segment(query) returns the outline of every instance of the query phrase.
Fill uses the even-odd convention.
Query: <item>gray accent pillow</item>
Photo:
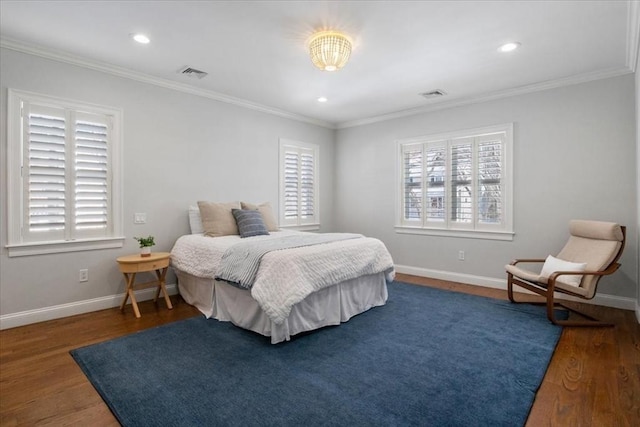
[[[266,202],[259,205],[256,205],[244,202],[241,202],[241,208],[244,209],[257,210],[262,213],[263,219],[268,231],[278,231],[279,229],[278,222],[274,214],[271,206],[269,202]]]
[[[232,209],[232,213],[236,221],[239,233],[241,238],[263,235],[269,235],[269,234],[262,215],[260,211],[256,210],[252,210]]]

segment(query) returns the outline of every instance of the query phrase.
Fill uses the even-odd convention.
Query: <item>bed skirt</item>
[[[251,296],[250,291],[238,288],[221,281],[196,277],[176,269],[179,291],[184,300],[197,308],[208,318],[214,318],[220,321],[228,321],[239,327],[270,337],[273,344],[289,340],[295,334],[345,322],[354,316],[368,310],[373,307],[385,305],[388,295],[384,273],[369,275],[346,281],[318,291],[310,295],[304,300],[293,306],[289,317],[281,324],[275,324],[263,311]]]

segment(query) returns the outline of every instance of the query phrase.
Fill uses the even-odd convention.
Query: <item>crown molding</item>
[[[65,52],[39,46],[8,38],[0,38],[0,47],[9,49],[110,74],[217,101],[252,110],[330,129],[343,129],[376,123],[424,113],[481,103],[505,98],[608,78],[615,77],[635,72],[637,64],[640,39],[640,1],[634,0],[629,2],[629,11],[626,66],[618,68],[599,71],[542,82],[524,86],[441,102],[433,104],[345,122],[333,123],[293,113],[189,85],[155,77],[114,65],[91,60]]]
[[[341,122],[336,125],[336,129],[342,129],[370,124],[414,115],[457,107],[481,103],[531,93],[572,85],[603,79],[610,78],[632,73],[634,72],[626,67],[617,68],[578,75],[533,84],[504,90],[486,93],[481,95],[461,98],[429,105],[395,112],[352,121]]]
[[[0,47],[85,68],[137,81],[189,94],[206,98],[244,108],[293,120],[331,129],[335,129],[335,124],[278,109],[216,92],[181,83],[174,82],[169,80],[152,76],[114,65],[88,59],[62,51],[35,45],[13,39],[2,37],[0,41]]]
[[[626,67],[605,70],[537,83],[530,85],[494,92],[487,93],[473,97],[466,97],[429,105],[361,119],[336,123],[335,129],[342,129],[380,122],[414,115],[429,112],[485,102],[530,93],[602,79],[615,77],[636,72],[640,53],[640,0],[629,0],[628,7],[627,38]]]

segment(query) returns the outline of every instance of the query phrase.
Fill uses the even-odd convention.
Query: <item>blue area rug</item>
[[[548,322],[543,308],[394,282],[389,285],[388,305],[372,309],[339,326],[326,328],[296,337],[290,342],[272,345],[269,339],[224,322],[196,317],[72,351],[72,355],[123,426],[399,426],[518,426],[524,424],[562,330]]]

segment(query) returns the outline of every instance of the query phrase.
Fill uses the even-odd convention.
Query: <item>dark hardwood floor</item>
[[[198,315],[198,311],[177,297],[173,297],[174,310],[167,310],[161,301],[157,306],[149,301],[140,304],[141,319],[135,318],[129,305],[123,314],[116,308],[0,331],[0,426],[64,425],[112,426],[118,423],[100,397],[69,354],[70,350],[132,333],[141,330]],[[616,323],[615,328],[565,328],[536,398],[526,426],[640,426],[640,329],[633,312],[584,304],[579,304],[589,313]],[[406,282],[490,297],[506,299],[505,291],[399,274],[396,279]],[[505,354],[504,363],[509,363],[509,355]]]
[[[595,317],[616,324],[613,328],[588,328],[565,327],[536,397],[526,425],[528,427],[551,426],[578,426],[609,427],[640,426],[640,327],[633,311],[616,309],[575,302],[577,308]],[[506,291],[399,274],[396,280],[507,300]],[[517,300],[536,300],[536,296],[518,295]],[[504,364],[509,363],[509,354],[504,354]]]

